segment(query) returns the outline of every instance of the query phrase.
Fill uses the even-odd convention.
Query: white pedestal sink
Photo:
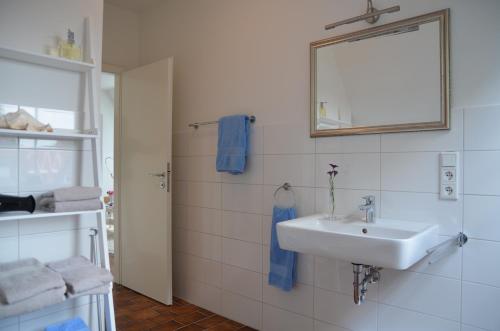
[[[280,246],[283,249],[324,257],[342,259],[353,263],[402,270],[407,269],[428,254],[427,250],[438,244],[438,225],[406,221],[383,219],[376,219],[375,223],[367,223],[359,219],[346,218],[333,221],[326,215],[319,214],[279,223],[277,227],[278,238]]]

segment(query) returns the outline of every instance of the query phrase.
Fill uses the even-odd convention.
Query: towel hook
[[[290,183],[286,182],[285,182],[275,190],[273,196],[276,203],[277,201],[277,197],[280,190],[282,189],[287,192],[291,193],[293,201],[293,206],[297,205],[296,204],[296,200],[294,192],[292,189],[292,185]]]

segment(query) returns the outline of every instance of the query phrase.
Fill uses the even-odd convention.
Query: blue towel
[[[232,116],[227,116],[219,119],[218,130],[218,147],[216,165],[217,172],[228,172],[232,174],[240,174],[244,172],[245,168],[249,145],[249,118],[245,115],[236,115]]]
[[[293,288],[296,278],[296,269],[297,253],[292,251],[283,250],[279,246],[277,234],[277,224],[280,222],[296,218],[296,212],[295,208],[282,208],[274,207],[273,212],[272,228],[271,233],[270,256],[270,269],[268,282],[269,284],[285,291],[289,291]]]
[[[48,331],[91,331],[89,328],[81,318],[75,318],[61,323],[49,326],[44,330]]]

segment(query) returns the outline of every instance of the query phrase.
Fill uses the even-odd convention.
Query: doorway
[[[101,144],[101,151],[102,187],[104,195],[105,212],[108,243],[108,249],[111,271],[114,277],[116,283],[120,283],[119,253],[118,208],[118,201],[115,193],[119,185],[117,174],[117,170],[118,164],[115,165],[115,160],[119,153],[119,139],[116,138],[119,131],[119,126],[120,111],[119,107],[120,95],[120,74],[112,72],[101,72],[101,79],[100,102],[100,123],[102,135]]]

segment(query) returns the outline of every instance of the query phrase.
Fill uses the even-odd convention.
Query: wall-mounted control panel
[[[440,167],[439,171],[440,175],[440,199],[447,200],[458,200],[458,176],[459,152],[444,152],[440,154]]]

